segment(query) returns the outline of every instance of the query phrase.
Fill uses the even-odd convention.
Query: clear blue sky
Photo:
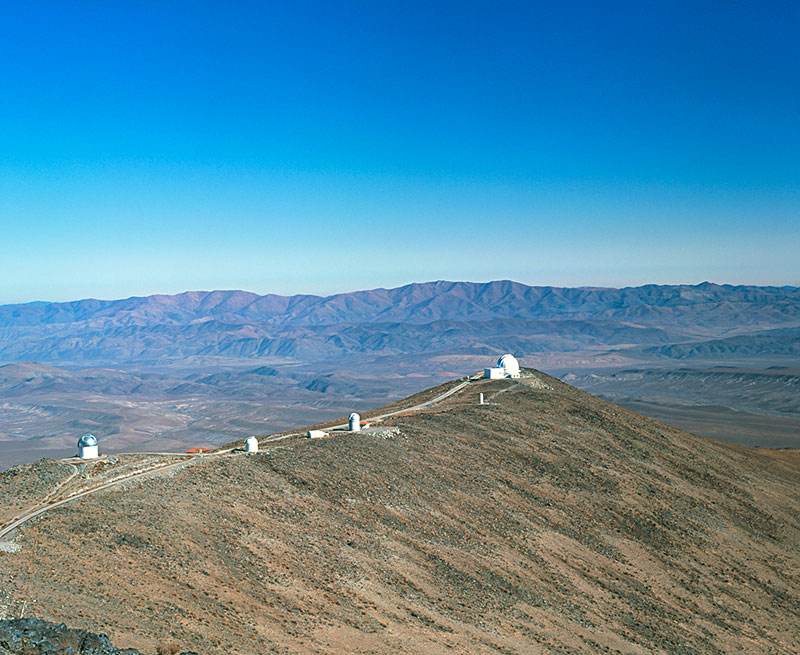
[[[712,281],[797,284],[800,275],[800,4],[789,2],[537,3],[409,2],[52,2],[7,2],[0,9],[0,303],[39,299],[107,298],[191,289],[243,288],[260,292],[331,292],[433,279],[514,279],[533,284],[596,285]]]

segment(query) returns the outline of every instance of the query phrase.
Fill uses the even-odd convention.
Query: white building
[[[309,430],[307,433],[307,438],[312,439],[319,438],[323,438],[328,436],[327,432],[323,430]]]
[[[97,438],[91,434],[85,434],[78,440],[78,456],[82,459],[88,460],[89,459],[94,459],[99,457]]]
[[[498,359],[497,366],[505,370],[506,377],[515,378],[520,378],[520,366],[517,359],[511,354],[505,354]]]
[[[245,444],[245,451],[248,453],[255,453],[259,451],[259,444],[258,440],[255,436],[251,436],[246,439]]]
[[[520,367],[517,359],[511,354],[503,354],[498,360],[495,367],[484,368],[484,378],[489,379],[520,378]]]
[[[349,431],[361,431],[360,415],[358,413],[354,412],[349,415]]]

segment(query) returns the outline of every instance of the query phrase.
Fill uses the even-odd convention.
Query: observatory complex
[[[503,354],[498,360],[495,367],[484,368],[484,378],[489,379],[520,378],[520,367],[517,359],[511,354]]]

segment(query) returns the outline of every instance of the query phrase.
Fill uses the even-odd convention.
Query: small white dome
[[[258,440],[255,436],[251,436],[246,439],[245,444],[245,450],[248,452],[258,452],[259,448],[259,444]]]
[[[361,431],[361,416],[356,412],[352,412],[349,417],[349,431]]]
[[[78,447],[86,447],[97,446],[98,444],[97,438],[92,434],[85,434],[79,439],[78,443]]]
[[[512,377],[518,377],[520,372],[520,367],[517,359],[511,354],[504,354],[497,360],[497,367],[504,369],[506,374]]]

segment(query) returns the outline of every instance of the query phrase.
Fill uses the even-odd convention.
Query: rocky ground
[[[55,624],[35,619],[0,620],[0,655],[141,655],[138,650],[128,649],[121,650],[114,647],[106,636],[69,628],[62,624]],[[173,655],[178,652],[164,643],[158,651],[166,655],[169,650]],[[193,655],[186,652],[181,655]]]
[[[56,461],[43,459],[31,465],[21,465],[0,473],[0,524],[4,524],[28,510],[48,501],[58,500],[113,480],[190,457],[185,454],[168,454],[162,455],[134,453],[119,456],[103,455],[98,459],[85,461],[77,458],[70,458]]]
[[[42,459],[34,463],[15,467],[7,471],[0,472],[0,522],[4,522],[12,517],[20,510],[44,498],[55,488],[66,481],[74,471],[73,467],[54,460]]]
[[[526,381],[480,381],[434,408],[385,420],[375,431],[316,440],[288,439],[255,455],[235,453],[89,496],[57,510],[18,531],[19,553],[0,554],[0,585],[16,603],[27,602],[39,617],[110,634],[114,640],[152,653],[168,637],[181,647],[211,654],[250,653],[795,653],[800,652],[800,461],[791,451],[766,453],[697,438],[595,398],[539,373]],[[479,391],[486,393],[488,405],[477,405]]]

